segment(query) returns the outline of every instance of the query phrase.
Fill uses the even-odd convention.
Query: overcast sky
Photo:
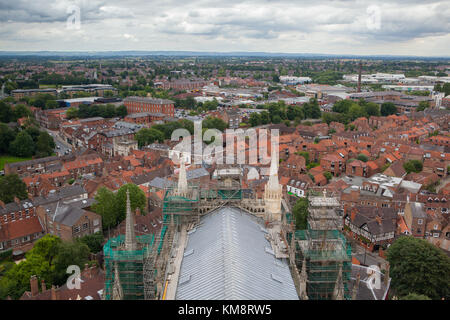
[[[416,0],[397,0],[381,1],[359,0],[276,0],[86,0],[0,0],[0,50],[61,50],[65,51],[148,50],[156,51],[165,50],[214,51],[228,52],[233,51],[252,51],[298,53],[418,55],[429,56],[450,56],[450,1]],[[78,21],[77,7],[80,13]]]

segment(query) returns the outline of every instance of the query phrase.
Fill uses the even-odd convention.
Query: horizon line
[[[305,52],[301,53],[299,52],[295,53],[279,52],[253,51],[209,51],[187,50],[0,50],[0,54],[7,54],[16,55],[29,53],[35,55],[40,53],[55,54],[64,53],[62,54],[79,53],[85,54],[90,53],[112,53],[116,54],[125,53],[137,53],[144,54],[142,53],[152,54],[163,53],[170,54],[183,53],[187,54],[200,55],[206,54],[211,55],[217,54],[236,55],[243,55],[241,54],[250,55],[254,54],[257,55],[264,55],[269,57],[274,56],[323,56],[346,57],[388,57],[411,58],[427,58],[450,59],[450,56],[438,56],[416,55],[406,55],[384,54],[349,54],[341,53],[343,54],[327,53],[309,53]]]

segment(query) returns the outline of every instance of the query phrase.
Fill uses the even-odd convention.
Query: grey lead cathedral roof
[[[229,207],[224,207],[214,211],[202,218],[199,225],[188,233],[188,240],[181,266],[176,295],[176,299],[195,300],[207,299],[212,300],[297,300],[298,298],[293,280],[287,262],[274,257],[269,241],[265,239],[265,230],[256,218],[238,209]]]

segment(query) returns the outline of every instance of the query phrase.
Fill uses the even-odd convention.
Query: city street
[[[56,146],[54,150],[58,155],[64,155],[66,152],[69,153],[72,151],[72,146],[63,140],[61,138],[57,132],[54,132],[48,129],[45,129],[53,138],[55,142]]]

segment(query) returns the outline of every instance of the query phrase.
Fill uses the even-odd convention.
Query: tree
[[[308,165],[310,161],[309,152],[305,151],[299,151],[301,152],[297,152],[297,154],[305,158],[305,164]]]
[[[416,110],[419,111],[417,112],[423,111],[428,108],[430,107],[428,106],[430,106],[428,101],[420,101],[418,106]]]
[[[400,296],[400,300],[431,300],[430,298],[424,295],[413,293],[411,293],[405,296],[401,297]]]
[[[349,116],[352,121],[357,119],[361,117],[366,117],[367,115],[363,107],[355,103],[353,103],[350,107],[348,111]]]
[[[124,105],[120,105],[122,106],[117,107],[116,111],[116,115],[119,117],[125,117],[127,114],[127,109]]]
[[[309,103],[305,103],[303,107],[305,117],[308,118],[317,119],[321,117],[321,111],[317,101],[317,99],[312,98]]]
[[[14,196],[22,200],[27,198],[28,194],[27,191],[27,187],[25,183],[21,180],[17,174],[10,174],[0,178],[0,200],[5,203],[9,203],[14,201]]]
[[[333,176],[330,172],[326,171],[323,173],[324,176],[327,180],[328,183],[332,178]]]
[[[213,128],[223,131],[228,127],[228,124],[221,119],[220,118],[212,117],[207,117],[206,119],[202,121],[202,127],[205,128]]]
[[[34,125],[31,125],[26,127],[25,132],[29,134],[35,143],[36,143],[39,136],[41,132],[38,127]]]
[[[100,232],[99,232],[79,238],[77,240],[83,243],[89,247],[90,252],[95,253],[96,253],[100,252],[103,248],[103,244],[105,240],[103,234]]]
[[[26,131],[21,131],[16,137],[10,144],[10,153],[16,156],[21,157],[31,157],[34,153],[35,147],[33,139]]]
[[[373,102],[365,102],[362,106],[365,111],[365,112],[369,117],[372,116],[380,116],[380,109],[379,105]]]
[[[23,117],[28,117],[32,116],[32,113],[30,109],[26,106],[22,104],[19,104],[14,107],[13,112],[15,120],[16,120]]]
[[[272,123],[277,124],[279,124],[281,121],[281,117],[279,115],[275,115],[272,119]]]
[[[359,154],[357,158],[357,159],[361,161],[366,162],[368,161],[368,157],[367,156],[363,154]]]
[[[391,286],[396,295],[403,296],[413,293],[427,296],[434,300],[443,298],[450,299],[450,258],[438,248],[423,239],[405,236],[396,240],[387,250],[387,259],[390,264],[390,275],[392,279]]]
[[[78,109],[74,107],[70,107],[66,112],[66,115],[67,119],[71,119],[79,117],[78,116]]]
[[[10,104],[3,102],[5,101],[0,101],[0,122],[7,123],[13,121],[14,115],[14,114],[10,105]]]
[[[417,160],[409,160],[403,164],[403,166],[405,170],[408,174],[412,172],[418,173],[422,171],[423,167],[423,165],[421,161]]]
[[[96,202],[93,206],[93,210],[102,217],[102,222],[103,230],[107,230],[112,227],[116,226],[118,219],[118,212],[115,200],[115,194],[111,191],[104,187],[100,187],[95,197]]]
[[[45,103],[45,108],[48,109],[54,109],[58,107],[58,102],[57,104],[56,100],[47,100]]]
[[[269,124],[270,122],[270,114],[266,111],[262,111],[260,115],[261,115],[261,124],[266,125],[264,124]]]
[[[52,276],[52,283],[60,285],[64,283],[68,276],[67,271],[68,266],[72,265],[76,265],[80,267],[81,270],[84,266],[89,260],[89,255],[90,251],[88,246],[84,243],[80,241],[69,242],[65,241],[58,244],[57,254],[54,260]]]
[[[146,197],[144,193],[137,185],[133,184],[124,184],[118,191],[116,195],[116,204],[118,212],[118,223],[124,220],[126,215],[126,191],[129,190],[130,198],[131,210],[134,211],[138,207],[144,216],[147,201]]]
[[[381,105],[380,112],[382,116],[388,116],[397,113],[397,107],[391,102],[386,102]]]
[[[354,103],[352,100],[346,99],[344,100],[340,100],[335,103],[332,108],[333,113],[334,112],[341,113],[348,113],[348,112],[350,108]]]
[[[296,229],[298,230],[302,230],[307,229],[308,204],[309,203],[307,198],[299,198],[293,207],[292,212],[296,222]]]
[[[0,279],[0,299],[5,299],[8,295],[13,299],[18,299],[27,290],[29,290],[30,278],[32,275],[36,275],[39,279],[43,280],[48,284],[53,283],[53,270],[54,272],[53,262],[58,253],[58,247],[61,242],[61,239],[55,236],[48,234],[37,241],[32,249],[26,253],[26,259],[18,264],[8,271],[4,277]]]
[[[140,130],[136,133],[135,138],[138,142],[139,147],[141,147],[152,143],[156,141],[163,142],[164,140],[164,134],[156,128],[152,127],[153,128],[144,128]]]
[[[36,145],[36,149],[38,157],[43,157],[50,156],[53,152],[53,151],[56,146],[52,136],[51,136],[45,131],[41,131],[37,139]]]
[[[255,112],[251,114],[249,120],[252,127],[259,126],[257,125],[261,124],[261,117],[259,113]]]
[[[9,150],[9,146],[11,142],[15,139],[15,132],[11,129],[5,124],[4,123],[0,123],[0,153],[7,153]]]

